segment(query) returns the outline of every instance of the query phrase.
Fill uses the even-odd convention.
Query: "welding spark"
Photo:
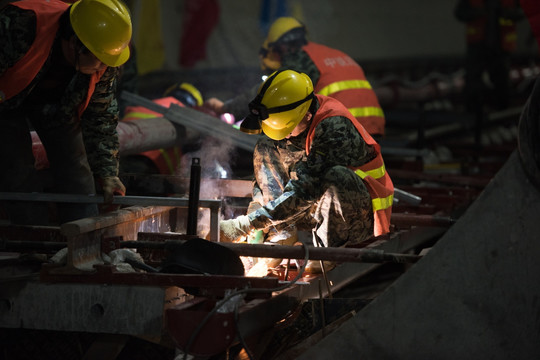
[[[219,163],[220,162],[215,161],[215,165],[216,165],[215,170],[218,174],[220,179],[221,178],[223,179],[227,178],[228,173],[227,172]]]
[[[235,122],[235,116],[232,114],[228,113],[224,113],[220,115],[221,120],[230,125],[233,125]]]

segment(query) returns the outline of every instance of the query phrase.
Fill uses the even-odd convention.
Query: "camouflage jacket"
[[[43,91],[36,96],[37,90],[32,93],[34,89],[39,89],[40,82],[48,77],[53,66],[53,59],[61,55],[60,43],[58,35],[49,57],[42,68],[28,87],[14,97],[0,104],[0,121],[7,120],[1,115],[10,112],[22,112],[33,119],[38,118],[52,127],[78,120],[77,109],[87,95],[90,80],[90,76],[77,72],[73,69],[62,83],[63,87],[50,92]],[[116,128],[118,121],[118,107],[115,94],[117,74],[117,69],[109,67],[97,84],[90,102],[80,119],[88,160],[95,176],[99,177],[114,176],[118,175],[118,153],[119,143]],[[29,49],[35,37],[36,27],[36,21],[34,12],[7,5],[0,13],[0,76],[17,62]]]
[[[313,205],[322,195],[325,190],[323,186],[329,169],[338,165],[358,167],[372,160],[375,155],[373,148],[367,144],[349,119],[339,116],[323,119],[316,128],[309,155],[305,152],[306,140],[309,128],[297,136],[277,141],[264,137],[261,141],[271,141],[276,151],[269,156],[275,156],[271,163],[261,167],[261,158],[267,158],[266,154],[259,154],[257,145],[254,155],[254,167],[255,171],[269,172],[268,177],[281,169],[286,169],[289,179],[284,188],[271,189],[268,185],[255,182],[254,189],[254,200],[262,202],[263,197],[268,199],[268,194],[261,194],[261,188],[275,193],[270,197],[274,200],[265,203],[263,207],[248,215],[251,222],[256,228],[261,229],[282,223],[294,223],[298,220],[298,216]],[[265,179],[264,174],[255,175],[257,179]],[[338,179],[335,183],[340,183]]]

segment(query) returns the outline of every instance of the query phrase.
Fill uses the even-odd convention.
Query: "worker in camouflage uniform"
[[[89,194],[102,191],[106,203],[111,203],[115,194],[123,195],[126,189],[118,177],[118,139],[116,131],[118,112],[115,90],[118,67],[128,60],[132,26],[128,9],[119,0],[82,0],[70,4],[57,0],[23,0],[8,4],[0,12],[0,130],[0,166],[2,173],[0,180],[0,191],[19,192],[43,191],[44,187],[58,193]],[[36,175],[30,133],[31,128],[36,131],[45,147],[54,183],[52,187],[42,184]],[[49,215],[39,211],[39,206],[30,207],[12,203],[7,209],[13,223],[45,223]],[[58,204],[58,219],[62,222],[98,214],[97,205],[63,205]]]
[[[337,247],[359,243],[371,237],[388,233],[393,197],[393,184],[385,170],[379,146],[350,112],[338,100],[322,95],[314,95],[312,82],[307,75],[290,70],[275,71],[260,87],[256,98],[249,104],[250,114],[240,125],[247,132],[256,133],[262,130],[266,136],[259,140],[254,151],[254,166],[255,178],[252,202],[249,207],[248,214],[220,222],[221,241],[240,241],[254,230],[263,230],[266,234],[266,241],[289,245],[297,242],[297,230],[312,230],[315,245]],[[277,265],[279,259],[271,264]]]
[[[289,69],[307,74],[314,83],[314,93],[335,98],[345,105],[348,110],[353,114],[368,132],[374,138],[383,137],[385,129],[385,117],[375,92],[366,78],[362,67],[349,56],[343,52],[308,40],[306,27],[296,19],[291,17],[280,17],[274,21],[260,50],[259,56],[262,70],[268,74],[278,69],[283,70]],[[246,117],[246,105],[255,95],[259,85],[248,91],[224,102],[216,98],[206,99],[205,106],[217,113],[231,113],[238,118]]]

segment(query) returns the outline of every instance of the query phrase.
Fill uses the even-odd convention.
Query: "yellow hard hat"
[[[259,89],[257,96],[249,105],[252,116],[257,116],[261,124],[262,131],[270,138],[276,140],[281,140],[291,133],[304,117],[309,109],[314,97],[312,82],[308,75],[291,70],[285,70],[275,72],[266,79]]]
[[[184,82],[180,84],[176,83],[165,90],[163,96],[172,96],[176,98],[186,105],[191,107],[203,105],[203,98],[199,90],[193,85],[189,83]]]
[[[125,4],[119,0],[79,0],[72,5],[70,11],[70,21],[74,31],[79,39],[100,61],[109,66],[115,67],[124,64],[128,59],[130,55],[129,45],[132,34],[132,25],[129,11]]]
[[[273,22],[269,30],[266,40],[268,45],[270,46],[274,43],[278,41],[282,36],[295,29],[305,29],[304,25],[296,19],[292,17],[280,17]]]

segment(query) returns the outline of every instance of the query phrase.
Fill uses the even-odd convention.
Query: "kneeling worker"
[[[249,103],[250,114],[240,125],[245,132],[257,133],[263,131],[266,136],[259,140],[254,151],[254,166],[255,178],[252,201],[246,215],[220,222],[221,242],[237,242],[254,230],[263,230],[266,235],[265,241],[291,245],[297,240],[296,230],[312,230],[315,246],[338,247],[360,243],[373,236],[378,236],[389,232],[389,227],[394,188],[391,180],[385,169],[379,146],[358,121],[338,100],[322,95],[314,95],[312,82],[307,75],[290,70],[275,71],[261,86],[255,99]],[[268,267],[276,266],[282,261],[278,259],[267,263]]]

